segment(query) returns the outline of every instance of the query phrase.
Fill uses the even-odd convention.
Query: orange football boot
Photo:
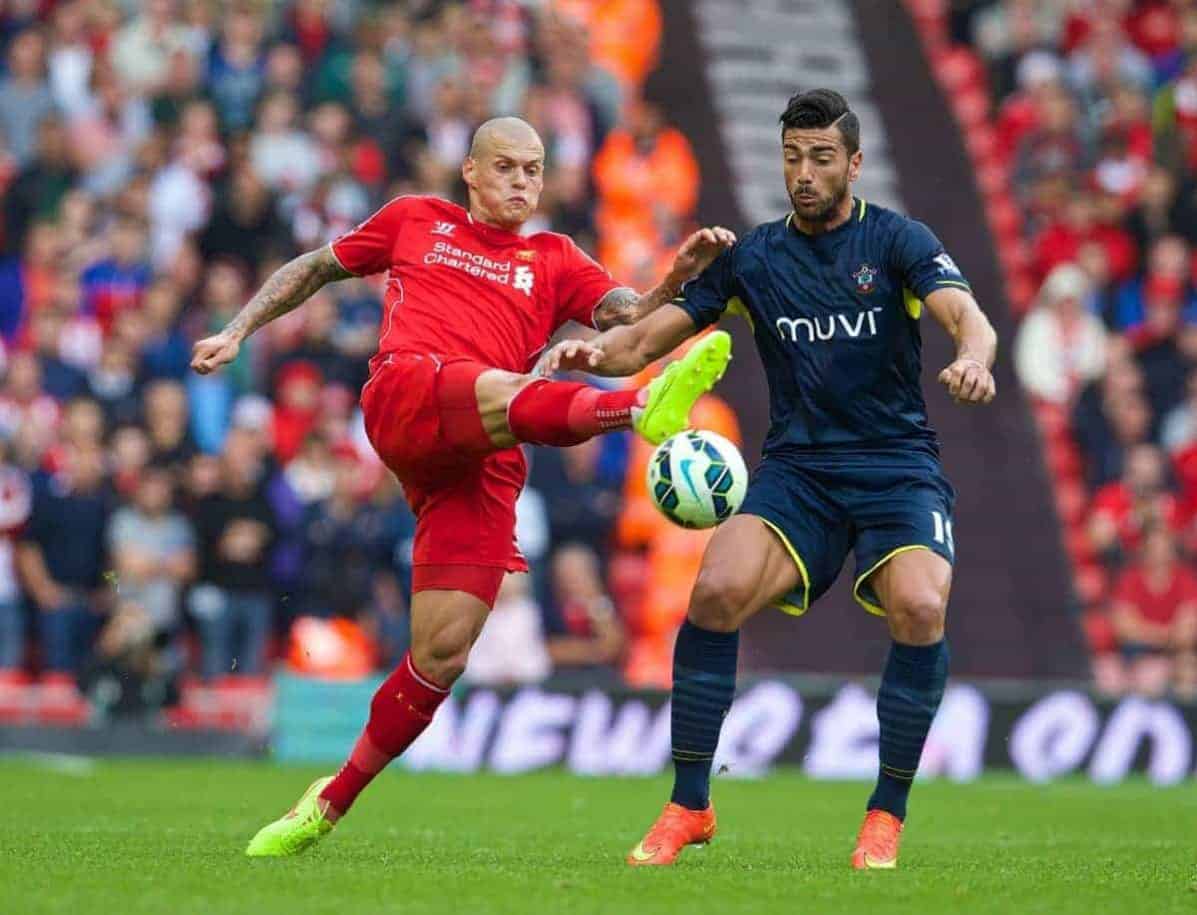
[[[692,844],[701,845],[710,842],[716,832],[716,819],[713,805],[709,804],[705,810],[692,810],[676,803],[671,802],[666,804],[662,812],[643,839],[631,850],[626,859],[627,863],[632,866],[673,865],[684,846]]]
[[[868,810],[859,832],[855,849],[852,855],[851,862],[853,869],[893,869],[897,867],[900,838],[904,823],[889,812],[878,809]]]

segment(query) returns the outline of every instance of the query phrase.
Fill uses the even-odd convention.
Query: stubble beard
[[[804,222],[816,224],[824,224],[832,220],[836,215],[842,203],[849,193],[849,183],[846,177],[839,187],[828,197],[819,203],[818,209],[812,213],[804,212],[797,199],[798,195],[796,191],[791,194],[791,202],[795,212]]]

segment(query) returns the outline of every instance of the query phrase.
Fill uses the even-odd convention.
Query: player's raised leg
[[[666,367],[665,371],[642,389],[610,391],[579,383],[554,380],[493,370],[478,376],[476,388],[477,403],[487,435],[496,447],[508,447],[520,442],[568,447],[605,432],[632,427],[655,445],[688,427],[690,409],[722,376],[730,359],[730,335],[718,330],[696,341],[686,354]]]
[[[722,723],[734,696],[739,630],[743,622],[773,599],[794,589],[799,583],[799,572],[783,545],[759,517],[741,513],[720,526],[709,543],[691,597],[687,618],[678,633],[674,655],[671,721],[675,781],[671,799],[643,839],[631,850],[626,861],[632,865],[672,865],[685,845],[708,843],[715,833],[716,820],[709,796],[711,767]]]
[[[880,728],[880,768],[876,786],[870,798],[851,861],[855,869],[894,868],[897,864],[900,837],[906,815],[907,800],[931,723],[942,699],[948,672],[948,649],[944,634],[945,616],[951,580],[951,567],[947,560],[928,549],[910,549],[892,556],[871,574],[867,582],[885,610],[892,641],[878,694],[877,711]]]
[[[411,613],[412,648],[374,694],[367,723],[346,762],[335,776],[316,781],[288,814],[262,828],[248,844],[247,856],[289,856],[304,851],[329,832],[374,777],[401,753],[425,730],[454,682],[464,670],[468,653],[486,621],[489,605],[481,597],[464,591],[426,590],[414,594]],[[503,572],[496,571],[495,590]]]

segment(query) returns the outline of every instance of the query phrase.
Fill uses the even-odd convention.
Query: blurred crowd
[[[699,174],[691,146],[642,95],[643,81],[657,64],[662,24],[657,0],[473,0],[469,2],[328,0],[14,0],[0,7],[0,598],[0,678],[79,682],[91,700],[118,708],[171,702],[182,677],[258,676],[280,661],[300,671],[338,675],[389,666],[406,649],[412,521],[396,483],[374,457],[363,434],[356,398],[379,330],[380,277],[338,282],[252,338],[227,372],[202,378],[187,371],[191,341],[224,325],[266,276],[293,255],[323,244],[396,194],[421,193],[463,199],[458,169],[476,125],[494,114],[519,113],[536,126],[547,144],[548,173],[540,212],[529,229],[567,232],[634,288],[653,285],[693,220]],[[642,495],[644,452],[625,437],[613,436],[565,451],[535,450],[530,486],[520,504],[520,539],[534,574],[507,582],[473,671],[481,682],[532,680],[569,668],[650,685],[667,683],[669,646],[681,618],[675,565],[696,562],[704,537],[671,530]],[[712,426],[736,434],[730,410],[712,400]]]
[[[983,62],[993,119],[996,169],[1008,177],[1016,238],[1003,238],[1001,218],[996,229],[1009,276],[1030,277],[1028,307],[1012,346],[1016,373],[1034,404],[1046,441],[1098,688],[1110,693],[1197,695],[1197,175],[1197,1],[1180,0],[1002,0],[951,4],[951,29]]]

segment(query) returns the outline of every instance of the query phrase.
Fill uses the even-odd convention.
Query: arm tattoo
[[[236,335],[240,339],[244,339],[264,325],[296,308],[326,284],[353,275],[342,267],[333,254],[329,245],[298,256],[274,272],[244,307],[224,328],[224,333]]]
[[[595,309],[594,324],[600,330],[606,330],[615,326],[634,323],[654,311],[662,305],[674,299],[680,293],[680,286],[667,279],[646,293],[640,294],[628,287],[619,287],[607,293]]]

